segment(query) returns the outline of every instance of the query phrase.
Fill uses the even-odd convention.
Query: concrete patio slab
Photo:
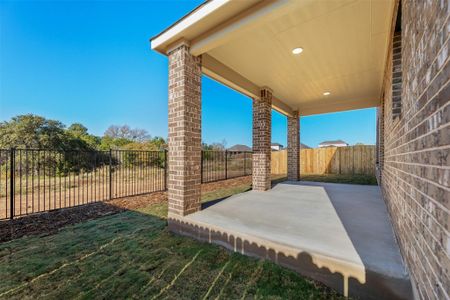
[[[266,193],[252,191],[232,196],[202,211],[177,219],[172,219],[169,226],[176,232],[221,245],[231,250],[272,260],[328,285],[347,295],[369,299],[411,299],[411,285],[395,240],[386,208],[381,195],[379,187],[357,185],[305,182],[282,182]]]

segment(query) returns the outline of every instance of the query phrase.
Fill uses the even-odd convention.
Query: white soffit
[[[361,0],[317,1],[290,1],[289,6],[282,7],[265,16],[258,26],[237,34],[231,39],[206,53],[258,86],[268,86],[273,90],[276,97],[295,110],[299,110],[301,115],[306,115],[377,106],[381,97],[381,91],[394,6],[394,0]],[[292,48],[301,47],[305,50],[300,55],[292,55]],[[322,95],[326,91],[332,92],[329,96]]]
[[[152,49],[165,54],[168,49],[180,40],[189,40],[192,55],[204,55],[203,70],[205,74],[249,96],[257,94],[259,87],[268,86],[273,90],[275,99],[273,107],[287,116],[297,109],[303,115],[323,113],[377,106],[381,97],[382,82],[386,60],[395,0],[248,0],[244,1],[214,0],[204,4],[151,40]],[[292,55],[292,48],[301,47],[305,50],[300,55]],[[326,91],[332,92],[327,96],[322,95]]]

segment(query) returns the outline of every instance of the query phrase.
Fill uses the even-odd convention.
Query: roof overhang
[[[165,55],[181,41],[189,43],[191,55],[202,55],[202,69],[204,74],[252,98],[259,96],[261,87],[268,86],[274,91],[273,108],[286,115],[290,115],[297,110],[303,115],[308,115],[379,106],[395,1],[391,0],[352,0],[330,1],[298,0],[249,0],[245,1],[213,0],[204,3],[173,25],[151,40],[151,48]],[[291,50],[296,46],[305,48],[301,55],[292,55]],[[322,92],[331,90],[331,95],[325,97]]]
[[[169,49],[182,40],[190,41],[191,47],[196,47],[194,40],[201,44],[202,38],[206,38],[208,33],[214,28],[218,28],[223,26],[223,24],[236,17],[236,15],[258,3],[261,0],[231,1],[233,0],[213,0],[206,1],[159,34],[151,39],[151,48],[165,55]],[[202,54],[201,52],[194,55]]]

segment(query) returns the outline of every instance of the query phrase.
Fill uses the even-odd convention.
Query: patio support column
[[[169,215],[184,216],[200,210],[201,164],[201,57],[195,57],[190,54],[189,47],[186,43],[181,43],[168,52],[169,64],[168,122],[169,126],[168,139],[168,199]]]
[[[295,181],[299,180],[299,173],[300,165],[299,167],[300,135],[300,129],[299,116],[298,111],[294,111],[292,116],[288,116],[288,125],[287,132],[288,136],[287,140],[288,140],[287,154],[288,180]]]
[[[253,190],[260,191],[264,191],[271,188],[271,123],[272,91],[268,88],[263,88],[260,93],[260,98],[253,99],[253,172],[252,176]]]

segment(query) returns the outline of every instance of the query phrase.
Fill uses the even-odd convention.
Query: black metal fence
[[[229,179],[237,177],[251,175],[252,173],[252,152],[238,151],[227,151],[205,150],[202,153],[202,181],[203,183],[216,181]]]
[[[40,212],[75,206],[122,197],[131,196],[166,190],[167,184],[167,151],[159,151],[114,150],[104,151],[65,151],[34,149],[0,149],[0,219],[10,219],[17,217]],[[252,152],[213,151],[202,151],[202,182],[209,182],[250,175],[252,171]]]
[[[0,150],[0,219],[11,219],[15,217],[46,211],[75,206],[127,196],[131,196],[166,190],[166,151],[145,151],[123,150],[97,151],[88,152],[84,151],[66,151],[27,149]]]

